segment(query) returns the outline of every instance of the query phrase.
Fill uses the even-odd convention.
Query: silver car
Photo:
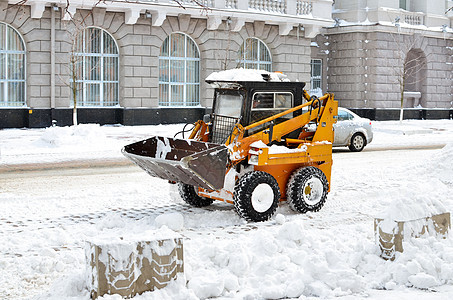
[[[338,110],[338,116],[336,116],[337,122],[334,126],[334,141],[333,146],[348,146],[351,151],[356,152],[362,151],[366,145],[370,143],[373,139],[373,135],[371,123],[370,119],[364,118],[361,117],[349,110],[348,109],[339,107]]]

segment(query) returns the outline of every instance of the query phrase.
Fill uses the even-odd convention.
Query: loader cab
[[[303,89],[306,83],[300,82],[274,82],[252,81],[245,81],[241,82],[208,82],[215,86],[213,108],[211,116],[210,141],[214,143],[224,143],[232,131],[235,124],[239,122],[244,127],[303,103]],[[274,124],[281,122],[299,115],[300,111],[288,114],[276,120]],[[246,133],[246,135],[250,135],[270,126],[271,124],[266,123]]]

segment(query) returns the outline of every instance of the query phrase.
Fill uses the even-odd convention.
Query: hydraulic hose
[[[182,134],[182,139],[186,138],[184,137],[184,133],[192,131],[194,129],[195,125],[190,123],[186,123],[184,126],[182,131],[177,132],[174,136],[175,139],[177,135]],[[192,125],[192,128],[186,130],[186,128],[188,125]]]

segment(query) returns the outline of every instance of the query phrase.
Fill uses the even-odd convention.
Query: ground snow
[[[226,299],[273,299],[307,297],[367,297],[371,299],[419,297],[442,299],[453,299],[453,241],[451,232],[447,240],[433,237],[411,238],[404,242],[404,253],[397,253],[395,261],[385,261],[379,257],[379,249],[375,244],[372,224],[379,211],[391,218],[416,218],[427,212],[453,211],[453,201],[451,194],[453,171],[453,121],[439,121],[405,121],[403,130],[399,130],[396,122],[373,122],[376,139],[366,148],[378,150],[386,146],[449,143],[443,149],[413,152],[409,151],[345,153],[339,150],[334,153],[331,191],[325,206],[320,212],[301,215],[291,212],[286,205],[281,205],[272,220],[241,230],[248,224],[227,206],[218,206],[213,210],[194,209],[190,212],[166,212],[156,216],[147,205],[149,201],[177,206],[181,203],[174,186],[140,173],[127,174],[112,183],[110,189],[102,190],[92,187],[100,175],[89,176],[83,186],[57,186],[50,176],[47,183],[55,188],[48,192],[34,189],[34,177],[24,177],[27,184],[9,191],[0,185],[0,221],[5,225],[37,222],[26,230],[8,229],[0,231],[0,281],[0,299],[89,299],[85,281],[84,241],[98,237],[143,236],[147,230],[156,230],[169,235],[175,232],[190,237],[184,239],[184,259],[185,275],[163,289],[138,295],[133,299],[203,299],[211,297]],[[130,127],[79,125],[77,130],[71,127],[40,130],[0,130],[1,164],[10,165],[31,162],[51,162],[74,159],[84,159],[96,153],[95,157],[122,157],[118,150],[126,144],[154,135],[173,136],[183,125]],[[69,220],[67,216],[81,216],[85,214],[96,217],[88,221]],[[127,212],[146,212],[131,218],[115,211],[120,208]],[[119,300],[119,296],[107,295],[98,299]],[[367,162],[371,157],[374,165]],[[42,153],[51,154],[43,158]]]

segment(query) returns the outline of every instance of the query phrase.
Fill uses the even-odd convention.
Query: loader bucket
[[[156,136],[148,139],[125,146],[122,150],[123,155],[124,155],[152,176],[176,182],[180,182],[199,187],[216,190],[223,188],[228,155],[228,151],[226,146],[212,143],[201,142],[189,140],[177,139]]]

